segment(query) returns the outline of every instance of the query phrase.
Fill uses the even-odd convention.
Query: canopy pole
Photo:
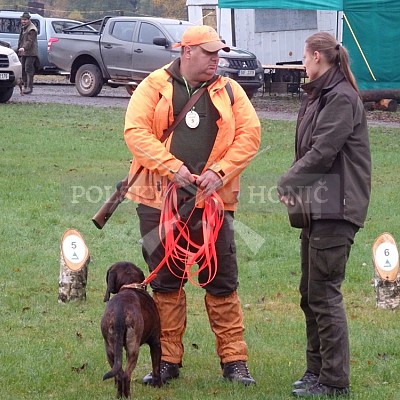
[[[376,79],[370,67],[368,62],[360,45],[350,24],[345,13],[343,11],[343,15],[346,23],[360,52],[369,71],[374,81],[376,81]]]

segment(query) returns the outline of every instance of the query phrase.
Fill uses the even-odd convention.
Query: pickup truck
[[[48,44],[49,58],[52,63],[69,74],[71,83],[75,84],[77,90],[82,96],[93,97],[100,93],[104,84],[114,87],[125,85],[129,93],[151,72],[169,63],[180,56],[180,50],[171,48],[172,44],[180,41],[183,33],[191,23],[186,21],[152,17],[124,17],[106,17],[101,20],[94,21],[69,29],[64,30],[62,34],[56,34],[50,39]],[[235,79],[243,87],[250,99],[263,84],[264,76],[264,71],[259,60],[250,52],[231,47],[230,53],[221,52],[217,73]],[[80,35],[79,30],[87,25],[94,26],[100,24],[99,28],[92,34]]]
[[[67,28],[81,24],[83,22],[64,18],[47,18],[35,13],[31,13],[31,20],[38,30],[38,34],[37,38],[38,42],[39,58],[39,63],[40,65],[38,73],[45,75],[58,74],[60,71],[55,65],[50,63],[48,59],[48,53],[47,48],[49,38]],[[17,52],[17,47],[19,36],[21,29],[21,21],[20,17],[22,13],[21,11],[16,11],[0,10],[0,41],[8,42],[13,50]],[[83,34],[89,31],[95,31],[95,29],[89,26],[84,29]]]

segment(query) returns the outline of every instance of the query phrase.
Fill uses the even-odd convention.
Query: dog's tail
[[[126,328],[125,323],[123,312],[118,312],[116,316],[115,325],[115,333],[114,356],[114,363],[112,369],[103,376],[103,381],[110,378],[118,376],[122,379],[123,373],[122,365],[123,351],[123,345]]]

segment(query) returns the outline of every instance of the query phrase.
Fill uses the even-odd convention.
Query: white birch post
[[[90,257],[88,249],[81,234],[76,229],[68,229],[64,234],[61,241],[60,252],[60,265],[59,286],[58,303],[65,303],[74,300],[86,300],[86,289],[88,270],[88,265],[90,261]]]
[[[390,233],[385,232],[377,237],[373,245],[374,277],[374,283],[376,294],[376,305],[378,308],[391,309],[397,309],[400,305],[400,281],[399,256],[395,240]]]

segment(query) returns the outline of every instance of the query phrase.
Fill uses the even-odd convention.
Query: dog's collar
[[[130,283],[132,284],[127,284],[122,286],[121,289],[137,289],[146,291],[146,285],[141,283]]]

